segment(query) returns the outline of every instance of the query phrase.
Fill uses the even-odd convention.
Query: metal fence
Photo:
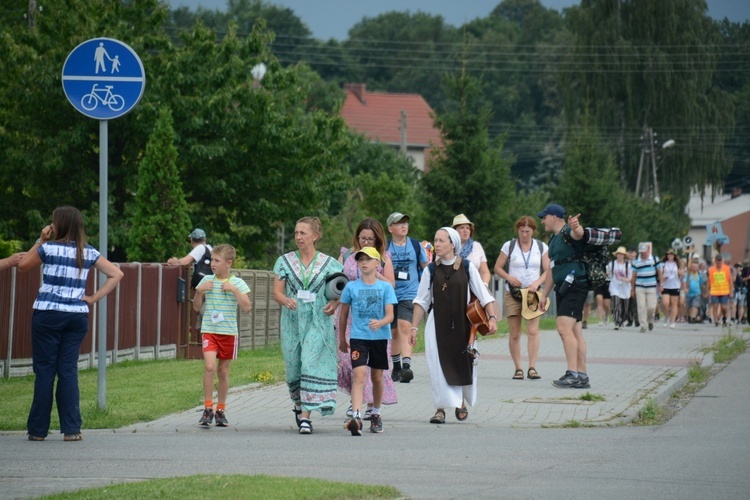
[[[202,357],[199,334],[187,287],[189,270],[183,268],[153,263],[124,263],[118,265],[125,275],[115,290],[106,298],[107,302],[107,365],[130,359],[137,360]],[[31,328],[32,307],[40,286],[42,277],[41,270],[24,274],[14,268],[0,271],[0,371],[4,378],[32,373]],[[278,343],[280,307],[272,299],[273,277],[272,271],[232,270],[247,282],[251,290],[252,311],[248,314],[238,313],[241,349],[251,349]],[[79,362],[79,369],[97,367],[97,316],[99,309],[96,305],[89,315],[89,331],[82,346]],[[87,294],[92,294],[96,288],[99,272],[90,272],[87,284]]]

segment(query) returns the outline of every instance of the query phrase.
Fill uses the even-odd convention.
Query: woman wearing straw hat
[[[479,271],[482,281],[488,288],[491,280],[491,274],[487,263],[487,259],[485,253],[481,244],[473,240],[474,228],[474,224],[463,214],[459,214],[453,218],[452,228],[458,232],[461,240],[461,258],[472,262]]]
[[[626,319],[628,310],[632,287],[633,272],[628,261],[628,254],[627,250],[624,246],[620,246],[614,253],[616,260],[610,263],[611,279],[609,283],[609,291],[611,296],[613,320],[615,325],[614,329],[619,330]]]
[[[550,263],[547,244],[532,238],[537,228],[535,220],[529,216],[521,216],[514,225],[518,238],[505,242],[495,264],[494,270],[496,274],[506,281],[506,289],[504,297],[504,306],[509,328],[509,350],[515,366],[514,380],[524,380],[524,372],[521,365],[522,301],[511,294],[510,287],[517,289],[527,288],[534,294],[544,283]],[[527,349],[529,361],[529,367],[526,375],[529,379],[536,380],[541,378],[535,367],[539,348],[539,316],[526,321],[527,339]]]

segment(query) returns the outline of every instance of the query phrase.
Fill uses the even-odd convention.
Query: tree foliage
[[[713,75],[717,68],[719,32],[707,14],[705,0],[674,0],[659,2],[644,0],[625,0],[618,2],[583,0],[581,5],[568,10],[569,27],[575,38],[575,47],[567,57],[569,64],[561,73],[566,94],[566,116],[571,124],[579,123],[575,119],[584,104],[590,105],[598,126],[618,138],[609,146],[620,156],[625,185],[632,190],[636,183],[641,147],[640,135],[645,127],[652,127],[657,133],[666,131],[677,144],[668,164],[659,170],[659,185],[684,204],[692,188],[704,191],[707,185],[720,185],[730,168],[724,152],[724,142],[731,132],[733,109],[729,95],[713,86]]]
[[[425,223],[434,231],[440,227],[450,225],[454,216],[463,212],[475,225],[477,238],[488,248],[497,248],[510,235],[511,221],[510,217],[514,206],[515,184],[510,177],[510,163],[502,157],[502,144],[491,144],[486,128],[492,114],[481,98],[482,87],[478,80],[465,74],[445,76],[446,93],[452,97],[451,105],[447,111],[437,114],[435,122],[440,131],[444,146],[429,163],[429,169],[420,182],[422,203],[425,208]]]
[[[139,163],[134,213],[131,219],[127,252],[129,259],[144,262],[164,262],[181,248],[190,228],[188,209],[178,171],[178,155],[175,147],[171,113],[168,108],[162,108],[146,147],[144,157]]]

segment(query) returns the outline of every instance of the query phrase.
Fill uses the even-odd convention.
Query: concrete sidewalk
[[[315,433],[309,437],[298,435],[285,385],[244,387],[231,390],[227,413],[230,428],[199,427],[200,407],[146,423],[115,429],[83,429],[84,441],[68,444],[54,431],[41,443],[27,441],[22,431],[0,433],[0,498],[26,498],[83,488],[149,479],[204,474],[265,474],[395,486],[408,498],[623,498],[744,498],[750,484],[747,475],[747,414],[750,408],[744,391],[750,381],[750,359],[745,354],[717,377],[728,381],[712,390],[727,393],[724,398],[698,399],[700,417],[656,427],[628,427],[616,425],[632,420],[647,401],[663,399],[686,382],[688,368],[695,363],[710,364],[713,359],[703,351],[729,332],[747,337],[740,328],[682,325],[673,330],[659,326],[652,332],[642,334],[632,327],[620,331],[593,325],[584,332],[588,343],[591,390],[557,389],[550,384],[566,370],[560,339],[555,332],[543,332],[538,369],[544,379],[515,381],[505,338],[480,341],[479,401],[465,422],[457,422],[451,410],[444,426],[427,423],[434,410],[423,356],[414,356],[415,379],[409,384],[397,384],[399,403],[383,409],[384,433],[353,438],[343,428],[348,397],[342,393],[335,416],[323,418],[313,414]],[[587,392],[603,397],[604,401],[586,402],[576,398]],[[574,423],[595,428],[542,428],[570,426]],[[706,450],[716,451],[707,462]]]
[[[542,380],[511,380],[514,370],[508,349],[507,338],[486,338],[480,342],[478,405],[469,409],[470,415],[465,424],[498,427],[533,427],[574,425],[605,426],[626,423],[636,418],[640,409],[652,399],[662,402],[687,382],[688,370],[694,364],[711,365],[714,359],[704,350],[726,334],[743,335],[741,326],[719,328],[709,325],[678,324],[673,330],[658,323],[652,332],[641,333],[634,327],[614,331],[612,325],[590,325],[584,333],[588,346],[588,371],[591,382],[591,389],[558,389],[550,383],[564,374],[566,367],[561,341],[555,331],[541,332],[541,344],[537,368]],[[257,430],[288,429],[295,425],[285,385],[263,386],[254,384],[232,389],[227,404],[227,418],[233,431],[242,433]],[[384,430],[398,432],[399,427],[428,422],[433,412],[430,383],[423,355],[414,355],[413,360],[414,380],[408,384],[397,384],[398,404],[383,407]],[[197,426],[202,407],[168,416],[155,421],[126,427],[115,432],[199,432],[207,430]],[[313,412],[313,423],[316,433],[325,429],[343,432],[342,425],[349,402],[348,394],[340,393],[336,415],[323,418]],[[586,393],[603,397],[604,401],[583,401],[578,398]],[[457,424],[453,412],[449,409],[445,425]],[[525,336],[521,350],[525,356]],[[524,357],[524,369],[529,368]]]

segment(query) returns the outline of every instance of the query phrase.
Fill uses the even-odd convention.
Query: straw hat
[[[470,225],[473,229],[474,225],[464,214],[460,214],[456,216],[455,216],[452,223],[452,227],[454,228],[459,225],[466,224]]]
[[[521,299],[522,307],[521,315],[524,319],[531,320],[544,314],[546,312],[540,310],[539,305],[542,293],[540,290],[530,294],[528,288],[521,288],[522,301]],[[545,310],[550,307],[550,300],[548,296]]]
[[[615,252],[613,252],[613,255],[616,256],[619,254],[622,254],[627,257],[629,255],[625,246],[619,246]]]

